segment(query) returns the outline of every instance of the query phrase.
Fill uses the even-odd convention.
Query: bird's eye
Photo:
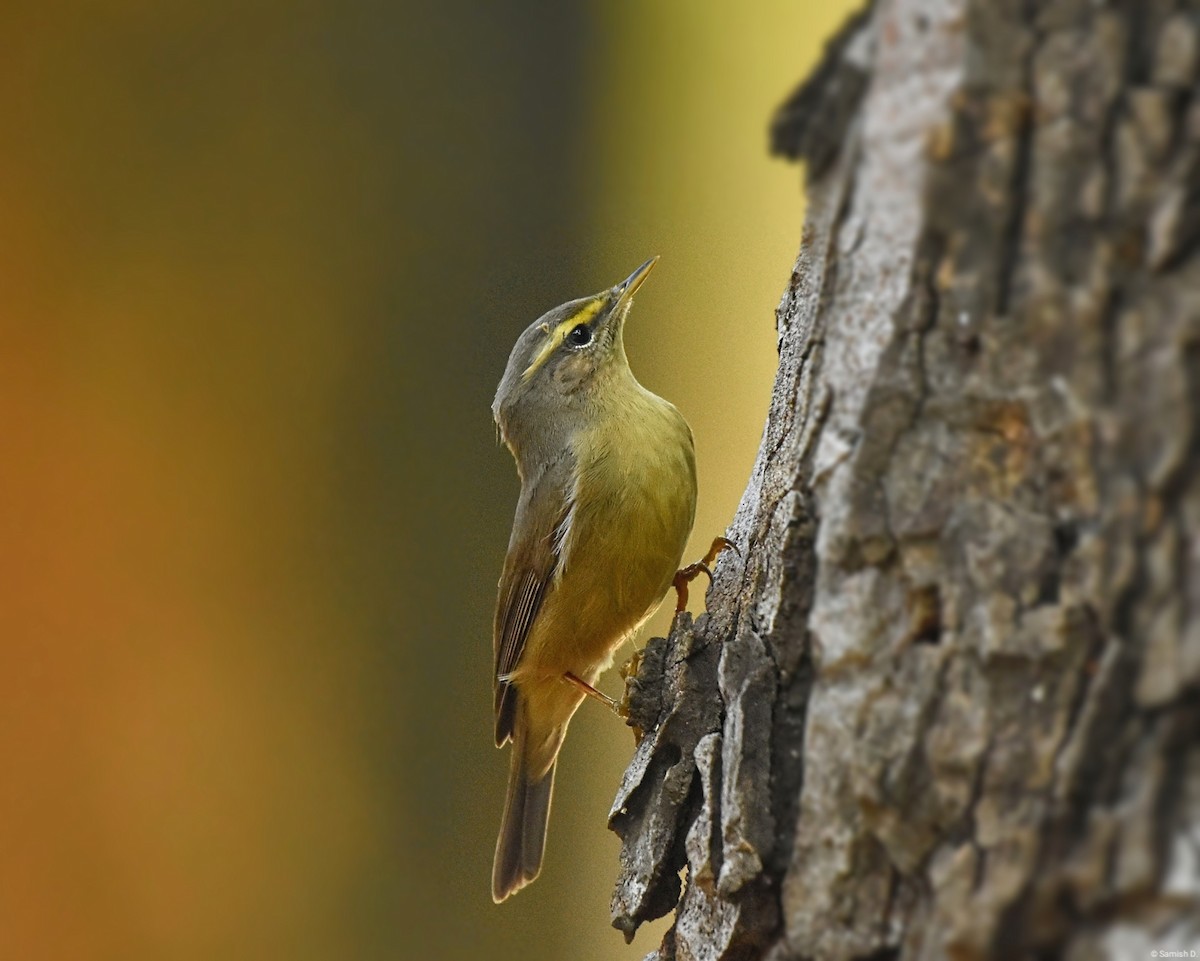
[[[576,347],[582,347],[587,345],[592,340],[592,334],[589,328],[585,324],[581,324],[574,327],[567,335],[567,340],[570,345]]]

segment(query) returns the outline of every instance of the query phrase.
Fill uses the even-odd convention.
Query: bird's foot
[[[644,649],[635,649],[626,663],[620,667],[619,673],[624,683],[624,691],[616,709],[617,714],[632,728],[635,742],[635,747],[641,743],[645,733],[642,727],[631,720],[631,684],[637,677],[643,661]]]
[[[595,699],[606,705],[612,711],[619,714],[617,702],[612,698],[600,691],[571,672],[563,673],[563,679],[587,696]]]
[[[630,712],[630,679],[636,677],[642,663],[643,649],[635,649],[629,658],[619,669],[619,674],[625,685],[623,696],[618,702],[615,710],[619,716],[628,721]]]
[[[735,544],[731,541],[723,537],[716,537],[713,542],[707,554],[698,562],[689,565],[678,571],[673,580],[673,585],[677,593],[677,599],[676,614],[686,610],[688,599],[688,584],[703,572],[707,576],[711,585],[713,575],[710,567],[724,550],[731,549],[737,554],[741,555]]]

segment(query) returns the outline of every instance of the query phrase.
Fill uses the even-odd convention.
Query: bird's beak
[[[638,290],[657,262],[659,257],[655,255],[640,266],[624,281],[613,289],[616,296],[616,307],[620,307],[629,303],[634,294]]]

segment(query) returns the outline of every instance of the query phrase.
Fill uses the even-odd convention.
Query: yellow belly
[[[519,681],[556,680],[567,670],[590,682],[611,662],[614,652],[657,608],[677,571],[694,517],[696,490],[694,458],[690,429],[674,407],[648,393],[637,399],[638,407],[608,421],[579,446],[591,456],[580,457],[573,512],[562,540],[562,561],[540,611],[515,678]]]

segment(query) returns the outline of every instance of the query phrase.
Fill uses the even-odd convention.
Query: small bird
[[[522,487],[499,587],[494,623],[495,680],[494,687],[496,746],[512,741],[509,784],[493,867],[492,894],[497,904],[537,877],[541,866],[557,756],[573,714],[588,694],[609,700],[592,687],[617,650],[656,609],[675,579],[685,601],[685,581],[701,564],[676,574],[694,519],[697,490],[693,438],[687,422],[673,405],[641,386],[630,369],[623,342],[623,329],[634,295],[658,260],[655,256],[614,287],[553,309],[524,330],[513,349],[492,407],[500,435],[515,459]]]

